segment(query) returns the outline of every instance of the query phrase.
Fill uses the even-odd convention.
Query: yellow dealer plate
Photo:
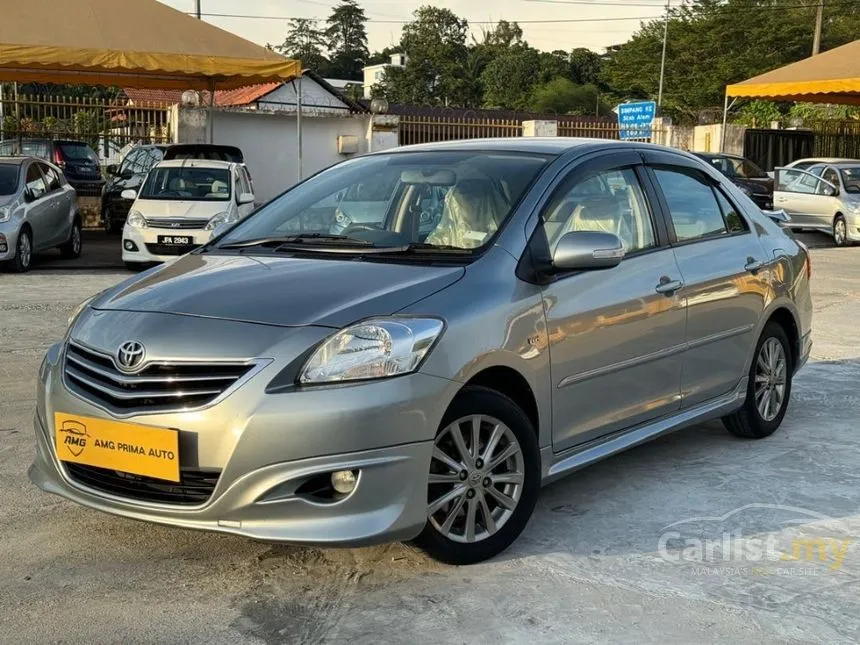
[[[177,482],[180,481],[179,468],[178,432],[174,430],[112,421],[56,412],[55,417],[56,451],[60,460]]]

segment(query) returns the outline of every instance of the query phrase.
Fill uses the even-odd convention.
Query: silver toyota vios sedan
[[[39,487],[89,507],[130,518],[298,544],[354,546],[412,538],[432,556],[450,563],[473,563],[500,553],[520,534],[533,510],[540,486],[583,466],[691,423],[721,417],[733,435],[763,438],[777,430],[787,410],[793,374],[806,362],[811,344],[810,264],[807,252],[717,171],[688,154],[650,145],[588,140],[523,138],[455,142],[406,148],[349,160],[300,184],[188,255],[117,285],[79,306],[63,341],[50,348],[40,370],[35,426],[38,451],[29,476]],[[375,217],[346,225],[337,204],[344,195],[374,195]]]

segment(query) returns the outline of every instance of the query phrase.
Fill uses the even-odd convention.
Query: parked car
[[[358,545],[413,538],[432,556],[450,563],[473,563],[500,553],[523,531],[543,485],[590,463],[687,425],[721,417],[730,432],[743,438],[766,438],[781,425],[791,395],[792,377],[807,359],[811,345],[810,259],[806,250],[712,166],[687,153],[646,144],[557,138],[460,141],[401,148],[345,161],[303,182],[188,255],[111,288],[78,307],[64,340],[49,349],[40,372],[36,417],[37,456],[29,477],[41,488],[101,511],[169,525],[218,531],[288,543]],[[377,221],[355,224],[332,236],[328,220],[305,215],[357,184],[393,179],[395,196]],[[442,216],[430,231],[420,231],[421,208],[428,186],[446,190]],[[67,447],[57,433],[70,420],[87,426],[86,448],[76,436]],[[104,445],[119,436],[132,449]]]
[[[814,165],[823,164],[836,164],[857,162],[857,160],[846,158],[802,158],[785,165],[784,168],[791,168],[807,170]]]
[[[253,210],[254,196],[246,170],[241,164],[221,161],[175,160],[160,162],[149,172],[139,192],[129,189],[123,196],[134,203],[124,226],[122,244],[122,258],[128,268],[138,270],[146,264],[174,259],[207,242],[215,228],[240,220]]]
[[[773,178],[769,176],[755,164],[749,160],[740,156],[718,153],[694,153],[699,157],[712,165],[734,183],[762,209],[769,210],[773,208]]]
[[[791,219],[787,226],[796,229],[814,229],[832,235],[837,246],[847,246],[860,241],[860,159],[829,164],[818,163],[803,169],[797,167],[776,169],[776,189],[774,193],[775,203],[778,208],[785,210]]]
[[[89,144],[84,141],[59,139],[55,140],[42,138],[28,138],[23,140],[11,139],[0,141],[0,156],[21,155],[33,157],[52,163],[61,170],[68,183],[82,194],[99,195],[105,182],[102,176],[99,157]]]
[[[81,219],[78,211],[75,192],[56,166],[32,157],[0,157],[0,263],[6,263],[14,272],[25,272],[30,270],[33,254],[58,246],[65,257],[78,258],[82,250]]]
[[[163,145],[155,144],[136,146],[129,151],[118,165],[109,165],[106,170],[110,178],[105,186],[101,206],[103,227],[110,233],[117,233],[121,232],[131,207],[131,201],[123,198],[122,193],[127,190],[138,191],[147,174],[156,164],[163,160],[182,159],[204,159],[228,161],[244,164],[244,158],[240,149],[234,146],[207,144],[183,144]]]

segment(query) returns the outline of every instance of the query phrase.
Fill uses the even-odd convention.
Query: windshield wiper
[[[469,249],[450,245],[421,243],[417,242],[402,246],[380,249],[380,253],[400,253],[433,252],[467,254],[472,254],[474,249]]]
[[[217,246],[218,249],[238,249],[259,246],[265,246],[279,247],[283,245],[298,244],[305,244],[319,242],[337,245],[360,246],[375,246],[370,241],[343,235],[332,235],[320,233],[305,233],[287,236],[271,236],[231,243]]]

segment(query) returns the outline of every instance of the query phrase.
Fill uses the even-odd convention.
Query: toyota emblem
[[[120,346],[117,352],[117,363],[119,368],[124,371],[131,372],[140,367],[143,362],[145,355],[145,350],[143,345],[136,341],[127,341]]]

